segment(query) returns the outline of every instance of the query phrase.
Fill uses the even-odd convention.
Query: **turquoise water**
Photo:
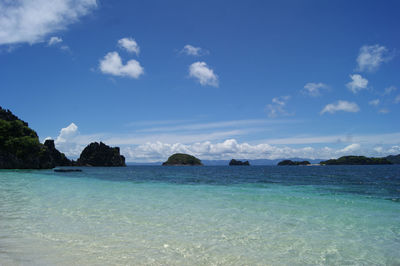
[[[132,166],[124,168],[84,168],[82,173],[55,173],[50,170],[38,171],[0,171],[0,265],[319,265],[400,265],[400,166],[267,167],[177,167]]]

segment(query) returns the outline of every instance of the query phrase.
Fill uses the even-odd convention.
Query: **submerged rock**
[[[93,142],[88,145],[82,152],[78,160],[77,161],[77,165],[82,166],[126,166],[125,161],[125,156],[120,155],[120,151],[119,147],[111,147],[101,142]]]
[[[191,155],[179,153],[177,153],[170,156],[167,161],[162,164],[164,166],[186,166],[186,165],[190,166],[203,165],[199,159]]]
[[[248,166],[250,165],[249,161],[243,161],[245,162],[238,160],[232,159],[229,163],[230,166]]]

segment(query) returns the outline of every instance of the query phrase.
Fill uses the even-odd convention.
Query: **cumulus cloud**
[[[51,46],[61,43],[63,41],[62,38],[55,36],[51,37],[48,41],[48,45]]]
[[[112,75],[116,76],[129,77],[137,79],[144,73],[144,69],[139,62],[133,59],[129,60],[125,65],[122,62],[121,58],[117,52],[108,52],[100,62],[99,68],[103,73]]]
[[[357,74],[353,74],[355,75],[350,75],[350,77],[352,80],[351,82],[347,83],[347,85],[346,86],[355,94],[360,91],[366,89],[367,89],[368,84],[368,80],[364,78],[361,75]]]
[[[378,99],[373,100],[369,101],[369,104],[374,106],[378,106],[380,104],[380,100]]]
[[[191,45],[187,44],[189,45],[185,45],[184,47],[181,51],[181,53],[183,53],[187,55],[198,56],[205,54],[207,54],[207,51],[199,47],[195,47]]]
[[[81,17],[91,12],[97,5],[96,0],[57,0],[53,1],[43,0],[17,0],[13,1],[0,1],[0,45],[8,44],[27,43],[31,44],[43,41],[47,35],[61,30],[65,30],[67,26],[77,21]]]
[[[219,84],[218,77],[211,68],[209,68],[205,62],[195,62],[189,66],[189,76],[194,78],[197,79],[202,86],[208,85],[216,87],[218,87]]]
[[[286,109],[286,107],[287,103],[290,98],[290,96],[282,96],[280,97],[276,97],[272,99],[272,103],[267,105],[266,107],[266,111],[267,111],[269,117],[272,118],[279,116],[284,116],[289,115],[289,114]]]
[[[338,111],[351,112],[357,112],[360,110],[357,104],[353,102],[343,101],[344,100],[340,100],[337,102],[326,105],[320,113],[321,115],[328,112],[332,114]]]
[[[313,97],[316,97],[321,95],[321,89],[327,89],[327,85],[323,83],[307,83],[304,87],[302,91],[303,93]]]
[[[78,128],[76,124],[74,123],[72,123],[66,127],[61,129],[59,134],[55,142],[58,143],[64,143],[70,140],[75,137],[78,133]]]
[[[140,48],[137,43],[133,38],[123,38],[119,40],[118,39],[118,44],[122,49],[123,47],[126,51],[137,54],[138,55],[140,51]]]
[[[394,57],[390,54],[388,49],[384,46],[382,46],[377,44],[375,45],[365,45],[360,48],[360,50],[359,54],[357,58],[358,68],[359,71],[370,71],[368,72],[376,71],[382,63],[389,61]]]

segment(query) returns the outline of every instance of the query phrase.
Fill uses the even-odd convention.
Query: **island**
[[[288,160],[284,160],[280,162],[276,165],[281,166],[298,166],[311,165],[309,161],[296,161]]]
[[[396,155],[390,155],[386,157],[385,158],[390,162],[393,164],[400,164],[400,154]]]
[[[393,164],[386,158],[388,157],[381,158],[377,158],[361,156],[343,156],[337,159],[332,159],[320,162],[321,165],[384,165]]]
[[[0,106],[0,169],[50,169],[59,166],[125,166],[125,157],[121,155],[118,147],[112,148],[101,142],[99,143],[95,142],[88,145],[82,152],[78,161],[69,160],[65,155],[56,149],[54,140],[50,139],[46,139],[44,143],[40,143],[37,133],[29,127],[28,123],[20,119],[9,110],[4,109]],[[60,172],[80,171],[75,169],[55,169]]]
[[[107,145],[102,142],[98,143],[99,142],[93,142],[86,146],[80,155],[79,159],[77,161],[77,166],[102,166],[109,167],[126,166],[125,161],[125,156],[120,155],[120,151],[119,147],[111,147]]]
[[[9,110],[6,110],[0,107],[0,169],[50,169],[56,166],[69,166],[73,165],[73,162],[66,158],[66,156],[55,148],[53,141],[46,141],[44,144],[40,143],[39,138],[36,132],[28,126],[28,123],[20,119]]]
[[[245,162],[238,160],[233,159],[229,162],[229,166],[250,166],[250,165],[249,161],[243,161]]]
[[[187,154],[179,153],[177,153],[170,156],[167,161],[162,164],[164,166],[201,166],[203,165],[200,159],[197,158],[191,155]]]

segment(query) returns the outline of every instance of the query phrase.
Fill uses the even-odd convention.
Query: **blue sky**
[[[47,137],[55,139],[58,148],[72,158],[76,158],[85,145],[92,141],[103,141],[107,144],[120,146],[128,161],[161,161],[174,152],[188,152],[203,159],[258,158],[285,158],[289,157],[330,158],[351,154],[378,156],[400,153],[400,124],[398,119],[400,108],[400,37],[398,33],[400,2],[396,1],[125,1],[91,0],[57,0],[51,5],[46,0],[12,1],[0,0],[0,105],[12,111],[31,125],[43,140]]]

